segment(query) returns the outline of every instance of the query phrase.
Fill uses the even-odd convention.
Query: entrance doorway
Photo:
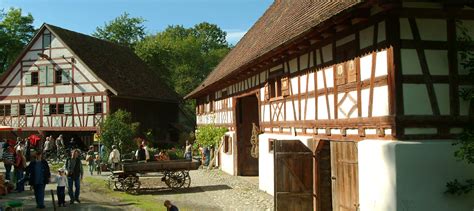
[[[316,207],[315,210],[322,211],[332,211],[332,190],[331,167],[331,148],[330,141],[326,140],[320,140],[315,151],[314,162],[314,182],[314,193],[315,199],[314,203]]]
[[[238,98],[236,102],[237,103],[236,107],[237,133],[237,175],[244,176],[258,176],[258,159],[251,156],[252,144],[250,140],[252,134],[253,122],[258,128],[259,124],[259,116],[258,99],[256,95],[250,95],[242,98]]]

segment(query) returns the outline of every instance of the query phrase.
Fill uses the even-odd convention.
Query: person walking
[[[67,172],[68,186],[68,192],[70,199],[70,204],[74,204],[74,201],[80,203],[79,197],[80,195],[80,182],[82,181],[83,175],[83,170],[81,161],[79,157],[79,151],[75,149],[71,151],[71,157],[67,159],[65,164],[65,168]],[[73,186],[74,184],[75,191],[73,191]]]
[[[111,166],[113,170],[116,170],[118,167],[118,165],[120,161],[120,153],[114,144],[112,147],[112,150],[109,156],[109,164],[110,162],[112,166]]]
[[[31,161],[28,166],[26,170],[26,177],[29,178],[29,183],[32,188],[33,186],[37,207],[35,208],[44,209],[45,207],[44,203],[45,191],[45,186],[49,183],[49,179],[51,176],[50,170],[47,161],[43,159],[41,150],[35,153],[35,160]]]
[[[15,148],[14,150],[15,141],[9,140],[7,141],[6,141],[4,145],[4,149],[2,157],[4,164],[5,169],[6,171],[5,176],[5,180],[11,180],[11,173],[12,167],[15,162]]]
[[[65,187],[67,183],[67,178],[65,174],[65,170],[62,168],[61,167],[58,171],[58,174],[56,178],[57,182],[57,192],[58,202],[58,206],[61,207],[61,206],[66,207],[65,202]]]
[[[88,163],[88,164],[90,175],[93,175],[94,167],[95,167],[95,163],[94,159],[95,155],[94,146],[91,145],[88,150],[86,156],[86,160]]]
[[[184,155],[185,159],[190,160],[192,159],[192,144],[188,141],[186,141],[185,151]]]
[[[46,139],[44,143],[43,152],[45,159],[49,159],[47,158],[50,157],[51,153],[50,155],[52,149],[51,146],[52,144],[50,140],[50,137],[46,137]]]
[[[24,175],[24,171],[26,167],[26,159],[21,150],[22,149],[17,149],[16,154],[15,165],[14,163],[15,170],[14,168],[15,176],[17,181],[16,186],[16,191],[20,193],[24,191],[24,183],[23,179]]]

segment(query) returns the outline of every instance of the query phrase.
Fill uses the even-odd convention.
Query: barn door
[[[275,194],[274,192],[275,206],[276,210],[313,210],[313,154],[311,150],[306,147],[303,143],[298,140],[276,140],[274,143],[274,170]]]
[[[351,142],[333,141],[331,144],[331,165],[333,204],[334,211],[357,211],[359,207],[358,180],[358,160],[357,143]]]

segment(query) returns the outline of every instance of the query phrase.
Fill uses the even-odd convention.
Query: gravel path
[[[157,201],[171,200],[174,203],[181,209],[186,210],[273,210],[273,197],[266,193],[258,190],[258,186],[241,177],[230,176],[218,170],[208,170],[200,169],[195,171],[191,171],[190,174],[192,181],[190,188],[177,191],[171,191],[166,189],[159,178],[141,178],[142,186],[144,190],[139,194],[149,194],[154,196]]]

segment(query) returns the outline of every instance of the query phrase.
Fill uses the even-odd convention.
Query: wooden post
[[[54,194],[53,190],[50,190],[52,199],[53,207],[54,211],[56,211],[56,206]]]

